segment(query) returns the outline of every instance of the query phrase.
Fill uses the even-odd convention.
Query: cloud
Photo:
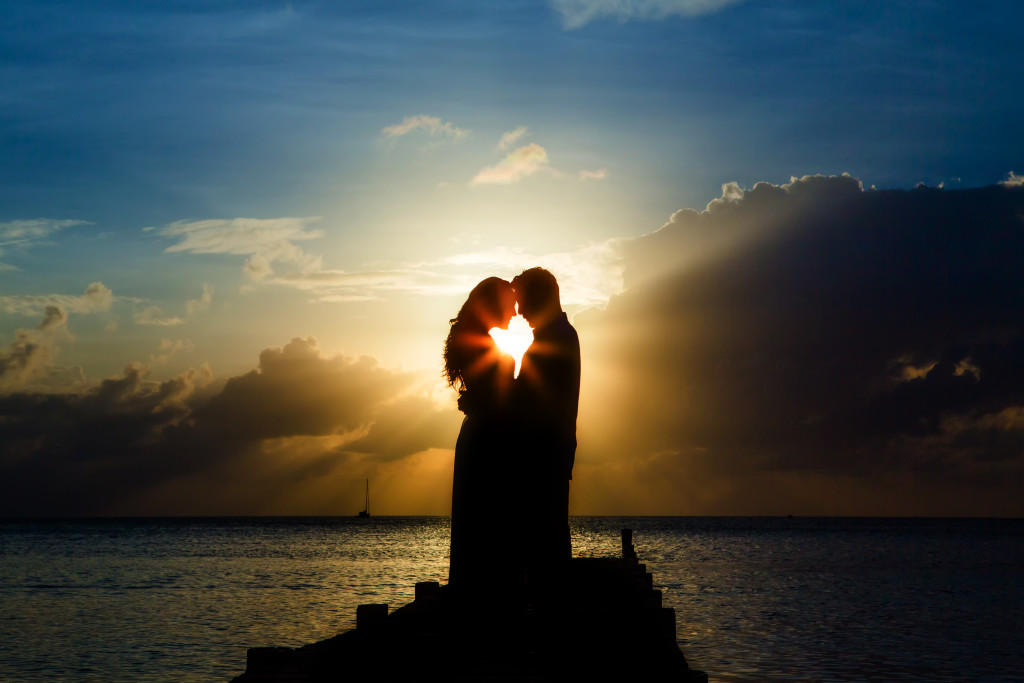
[[[486,184],[508,184],[516,182],[527,176],[532,175],[542,170],[548,169],[549,160],[546,150],[535,142],[521,147],[508,154],[501,162],[494,166],[483,169],[472,179],[471,184],[475,185]]]
[[[0,222],[0,256],[3,256],[6,250],[23,250],[31,247],[51,243],[48,239],[51,235],[63,229],[83,225],[92,225],[92,223],[80,220],[64,220],[41,218],[37,219]],[[0,262],[0,270],[17,270],[16,266]]]
[[[387,138],[397,138],[402,137],[417,130],[423,130],[432,136],[439,135],[450,137],[457,141],[469,134],[467,129],[460,128],[449,122],[444,122],[439,118],[426,115],[405,117],[401,123],[391,125],[381,129],[381,135]]]
[[[439,446],[453,447],[458,433],[452,429],[449,410],[439,409],[430,397],[423,395],[414,395],[405,397],[388,405],[379,415],[365,436],[345,446],[343,450],[354,453],[371,454],[383,461],[398,460]]]
[[[149,366],[132,362],[117,376],[69,393],[18,392],[0,395],[0,515],[161,514],[252,514],[296,511],[322,515],[348,511],[338,492],[350,489],[359,494],[366,476],[391,483],[378,499],[378,509],[414,512],[401,501],[407,491],[420,503],[426,495],[434,512],[444,512],[450,495],[451,451],[459,426],[459,414],[448,405],[439,407],[423,393],[418,376],[381,368],[373,358],[323,354],[314,338],[302,337],[262,352],[255,370],[216,382],[209,367],[194,369],[162,382],[148,380]],[[190,348],[187,342],[163,340],[159,354]],[[423,494],[424,481],[410,481],[418,474],[429,478],[430,493]]]
[[[407,386],[411,378],[382,369],[372,358],[324,357],[313,337],[294,338],[283,347],[267,349],[260,353],[258,369],[229,380],[220,394],[204,407],[201,415],[223,433],[240,433],[248,437],[275,438],[298,435],[325,435],[341,430],[354,430],[370,421],[374,406]],[[245,422],[238,419],[239,413],[246,416]]]
[[[562,305],[570,307],[602,307],[623,290],[623,262],[620,250],[620,240],[615,239],[586,245],[572,252],[553,253],[537,257],[532,265],[540,265],[555,274],[559,283]]]
[[[580,170],[578,176],[581,181],[594,180],[602,180],[608,177],[608,170],[603,168],[591,171],[589,170]]]
[[[498,146],[501,150],[506,151],[511,148],[513,144],[519,140],[529,132],[529,129],[525,126],[520,126],[512,130],[503,133],[499,141]]]
[[[135,313],[133,317],[134,322],[139,325],[164,327],[175,326],[184,324],[185,320],[177,316],[170,316],[165,313],[161,307],[155,305],[147,307],[142,310]]]
[[[571,29],[579,28],[596,19],[613,18],[620,22],[635,20],[661,20],[672,16],[683,17],[692,17],[717,12],[729,6],[737,4],[744,0],[551,0],[552,7],[561,15],[566,28]]]
[[[314,301],[329,303],[353,303],[380,300],[389,293],[404,292],[424,296],[464,294],[483,278],[498,270],[512,275],[528,267],[539,265],[552,268],[563,281],[563,301],[569,305],[603,305],[621,287],[621,270],[615,263],[616,257],[610,242],[604,245],[586,245],[573,252],[535,255],[519,250],[498,248],[485,252],[466,253],[435,261],[374,264],[362,269],[348,270],[324,268],[321,258],[307,254],[291,241],[314,239],[322,235],[321,231],[310,230],[307,224],[319,219],[253,219],[217,220],[175,223],[160,230],[161,235],[182,240],[166,250],[199,253],[251,254],[243,268],[253,282],[296,288],[310,293]],[[136,324],[155,326],[175,326],[208,307],[212,303],[213,287],[207,283],[200,298],[187,301],[184,314],[172,315],[159,306],[150,305],[134,314]],[[546,163],[546,153],[538,145],[528,145],[509,155],[504,163],[491,170],[491,183],[502,173],[508,178],[518,174],[529,174]],[[277,273],[271,264],[273,260],[295,266]]]
[[[22,245],[42,242],[50,235],[64,228],[82,225],[90,225],[87,221],[75,220],[60,220],[40,218],[41,219],[0,222],[0,246]]]
[[[575,318],[585,355],[579,462],[588,463],[583,475],[597,488],[609,488],[619,481],[651,486],[641,510],[651,514],[1023,514],[1024,433],[1012,419],[1024,405],[1024,274],[1015,255],[1024,251],[1024,187],[995,186],[966,190],[865,191],[856,178],[807,176],[783,185],[759,183],[749,190],[730,183],[703,211],[681,210],[656,232],[621,243],[624,291],[603,310],[583,312]]]
[[[432,263],[400,264],[352,272],[319,269],[272,275],[267,281],[305,288],[317,297],[349,298],[389,291],[464,292],[482,275],[541,264],[555,272],[569,305],[592,307],[575,316],[585,357],[574,509],[579,512],[674,514],[1022,514],[1024,461],[1024,282],[1017,256],[1024,248],[1024,186],[1008,184],[972,189],[867,190],[852,176],[804,176],[783,184],[727,185],[702,210],[682,209],[651,234],[543,256],[507,248],[463,253]],[[410,472],[442,490],[430,505],[443,505],[459,414],[429,398],[413,375],[381,368],[374,360],[325,355],[310,337],[262,352],[255,370],[218,383],[203,368],[162,383],[147,380],[148,365],[129,364],[119,377],[86,386],[79,371],[54,366],[57,342],[66,333],[67,310],[56,306],[0,353],[0,500],[6,513],[332,512],[337,492],[371,473],[415,496]],[[112,293],[96,283],[76,305],[102,309]],[[186,342],[166,340],[148,362],[188,350]],[[169,318],[151,310],[152,321]]]
[[[194,344],[189,339],[171,340],[166,338],[161,340],[157,352],[151,355],[148,365],[151,367],[155,365],[164,365],[175,355],[179,353],[189,352],[195,349]]]
[[[202,295],[197,299],[191,299],[186,302],[186,314],[190,317],[200,312],[208,310],[212,302],[214,287],[208,283],[204,283],[202,289]]]
[[[323,268],[322,259],[304,253],[289,240],[317,238],[323,233],[308,230],[303,222],[316,219],[236,219],[232,221],[179,222],[161,230],[161,235],[179,237],[182,241],[166,250],[196,253],[252,254],[243,268],[252,280],[267,285],[290,287],[309,292],[314,301],[326,303],[354,303],[380,300],[390,293],[403,292],[420,296],[457,295],[466,293],[480,280],[497,272],[507,273],[509,277],[526,268],[540,265],[552,269],[562,281],[563,303],[572,306],[602,305],[621,289],[621,271],[613,242],[585,245],[572,252],[537,255],[500,247],[484,252],[463,253],[435,261],[373,264],[362,269],[348,270]],[[137,325],[175,326],[208,307],[212,301],[213,287],[207,283],[200,298],[187,301],[184,315],[171,315],[159,306],[150,305],[133,315]],[[547,155],[538,145],[528,145],[509,155],[505,160],[514,159],[511,165],[494,167],[491,183],[500,174],[510,177],[520,173],[532,173],[531,166],[542,167]],[[278,273],[271,265],[271,259],[289,260],[298,267]]]
[[[79,314],[85,314],[105,312],[110,311],[114,299],[112,290],[99,282],[94,282],[89,285],[81,296],[55,294],[45,295],[14,295],[0,296],[0,312],[19,315],[34,316],[42,315],[49,307],[56,307],[68,312]]]
[[[276,261],[289,263],[302,270],[312,270],[321,267],[321,259],[303,251],[296,243],[321,238],[325,231],[311,228],[321,217],[312,217],[260,219],[246,218],[201,220],[192,222],[178,221],[156,231],[163,238],[178,239],[177,243],[165,248],[166,253],[222,254],[249,255],[251,259],[244,265],[244,271],[254,279],[259,280],[273,273],[271,264]]]
[[[1012,171],[1011,171],[1006,179],[999,184],[1009,187],[1015,187],[1024,186],[1024,175],[1018,175]]]
[[[274,274],[273,268],[271,267],[270,262],[267,258],[259,254],[255,254],[246,261],[243,267],[243,271],[254,281],[260,281],[265,279]]]
[[[345,288],[442,287],[481,271],[497,272],[520,259],[555,271],[567,298],[599,304],[575,314],[585,361],[572,511],[583,514],[870,514],[1024,515],[1024,346],[1024,276],[1017,262],[1024,246],[1024,187],[1002,185],[966,190],[867,190],[852,176],[804,176],[783,184],[727,185],[703,210],[682,209],[652,233],[542,258],[512,248],[466,253],[438,263],[353,273],[323,271],[326,288],[308,284],[316,294],[344,296]],[[326,514],[357,511],[365,478],[380,482],[383,510],[446,513],[459,413],[431,397],[438,378],[388,370],[372,359],[325,354],[313,338],[301,337],[262,352],[254,370],[217,382],[204,367],[160,383],[148,380],[148,365],[129,363],[117,377],[63,391],[30,389],[33,383],[54,376],[52,358],[31,345],[64,334],[66,316],[57,309],[3,352],[6,391],[0,397],[0,514]],[[166,340],[149,361],[187,349],[186,343]]]
[[[7,501],[0,503],[6,513],[48,515],[83,514],[110,508],[114,502],[152,481],[198,464],[187,449],[171,455],[160,447],[166,432],[187,417],[198,390],[212,380],[209,368],[193,370],[161,383],[146,381],[147,367],[132,362],[119,377],[107,379],[89,389],[66,393],[19,392],[0,396],[0,441],[4,455],[0,460],[0,489]],[[197,456],[208,455],[205,449]]]
[[[464,274],[457,287],[453,285],[451,293],[464,293],[483,278],[496,272],[508,273],[510,277],[528,268],[539,266],[547,269],[555,275],[559,283],[560,297],[563,307],[602,307],[623,289],[622,257],[620,252],[621,240],[614,239],[585,245],[573,251],[536,254],[520,249],[498,248],[485,251],[462,253],[444,259],[436,264],[442,272],[456,267],[463,269]]]
[[[58,352],[57,341],[70,337],[66,331],[67,313],[58,306],[47,306],[44,313],[44,318],[35,329],[19,329],[15,331],[15,339],[13,343],[0,349],[0,392],[8,392],[25,387],[37,378],[49,376],[52,363]]]
[[[426,264],[398,264],[384,268],[370,268],[360,271],[348,271],[328,269],[283,275],[267,281],[275,284],[292,287],[308,292],[319,302],[351,303],[380,300],[386,294],[396,292],[407,292],[419,295],[445,294],[463,290],[457,289],[463,284],[458,274],[438,272],[430,269]]]
[[[84,312],[105,312],[111,309],[113,297],[111,289],[106,287],[100,282],[94,282],[89,285],[82,296],[79,300],[80,309]]]
[[[203,311],[208,310],[212,302],[214,287],[209,283],[204,283],[201,297],[194,299],[190,299],[185,302],[185,316],[167,314],[162,307],[157,305],[151,305],[133,313],[133,318],[135,324],[144,326],[169,327],[185,324],[187,318],[191,318]]]
[[[561,284],[562,304],[572,307],[603,305],[622,289],[622,268],[617,239],[604,242],[584,245],[574,251],[543,254],[534,254],[525,250],[501,247],[480,251],[460,253],[434,261],[413,263],[395,263],[373,269],[358,271],[324,270],[291,274],[273,278],[267,282],[298,288],[313,295],[316,301],[348,303],[379,300],[398,291],[419,296],[441,296],[464,295],[483,278],[498,273],[510,278],[524,269],[540,265],[555,273]]]

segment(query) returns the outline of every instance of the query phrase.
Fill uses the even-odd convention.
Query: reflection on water
[[[665,593],[666,604],[677,609],[679,642],[692,666],[709,671],[715,681],[803,680],[826,681],[900,680],[915,681],[1020,680],[1024,657],[1024,581],[1024,520],[787,519],[783,518],[649,518],[637,522],[637,549]]]
[[[449,525],[447,518],[301,519],[248,518],[199,520],[127,520],[0,523],[0,681],[226,680],[243,671],[246,647],[262,645],[301,645],[353,627],[356,604],[383,601],[395,606],[411,601],[416,581],[446,579]],[[709,672],[713,680],[1019,680],[1024,666],[1024,624],[1019,606],[1024,603],[1022,520],[792,520],[773,518],[575,518],[572,525],[576,555],[618,555],[620,527],[634,527],[636,548],[678,616],[680,643],[692,666]]]

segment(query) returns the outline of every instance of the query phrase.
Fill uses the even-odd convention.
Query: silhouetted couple
[[[459,407],[466,415],[456,445],[453,482],[450,585],[468,587],[556,571],[571,554],[568,521],[568,494],[576,447],[576,424],[580,384],[580,353],[578,336],[561,308],[558,285],[552,273],[540,268],[531,268],[509,282],[489,277],[474,287],[452,324],[444,348],[445,377],[460,392]],[[488,332],[492,327],[507,329],[517,304],[520,313],[533,328],[534,340],[523,357],[519,377],[514,377],[514,359],[500,350]]]

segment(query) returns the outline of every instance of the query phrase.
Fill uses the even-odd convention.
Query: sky
[[[476,281],[541,265],[554,273],[582,342],[583,382],[571,507],[573,514],[1021,516],[1024,508],[1024,94],[1018,34],[1024,6],[1002,2],[711,0],[547,0],[502,2],[1,2],[0,43],[0,516],[256,514],[356,514],[368,478],[377,514],[449,514],[453,449],[462,416],[439,372],[447,325]]]

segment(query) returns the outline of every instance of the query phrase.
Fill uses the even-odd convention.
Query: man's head
[[[559,294],[559,288],[555,277],[548,271],[538,266],[524,271],[513,279],[512,286],[515,291],[519,313],[535,328],[542,326],[551,319],[562,313]]]

